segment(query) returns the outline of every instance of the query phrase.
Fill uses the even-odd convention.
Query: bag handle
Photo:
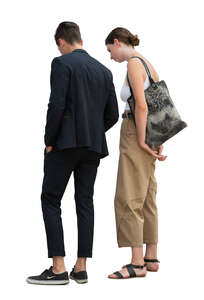
[[[146,63],[141,57],[137,56],[133,56],[129,58],[135,58],[135,57],[139,58],[142,62],[145,68],[147,75],[149,78],[151,84],[155,83],[152,77],[148,67]],[[129,82],[128,75],[127,73],[127,79],[129,84]]]

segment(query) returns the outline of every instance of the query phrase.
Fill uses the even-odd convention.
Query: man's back
[[[81,147],[86,147],[101,154],[101,158],[107,156],[108,152],[105,135],[105,131],[112,127],[118,120],[118,106],[111,71],[95,59],[90,56],[84,49],[76,49],[70,53],[54,58],[52,62],[51,79],[51,91],[50,100],[48,106],[47,121],[45,133],[45,142],[46,146],[56,145],[58,149]]]

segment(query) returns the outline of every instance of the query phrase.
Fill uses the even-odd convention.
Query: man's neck
[[[81,45],[77,45],[79,46],[75,46],[71,47],[71,51],[73,51],[77,49],[83,49]]]

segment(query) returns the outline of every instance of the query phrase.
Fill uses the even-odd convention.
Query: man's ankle
[[[65,272],[66,270],[65,266],[53,266],[52,269],[53,273],[57,274]]]
[[[78,258],[75,265],[74,270],[76,272],[82,271],[86,271],[86,258]]]
[[[64,260],[64,257],[62,256],[53,256],[53,264],[52,271],[55,273],[62,273],[66,271]]]

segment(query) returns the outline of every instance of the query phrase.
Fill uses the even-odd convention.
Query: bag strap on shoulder
[[[129,58],[135,58],[136,57],[140,59],[144,66],[148,77],[149,77],[150,83],[151,84],[155,83],[154,82],[153,78],[152,77],[148,67],[146,63],[141,57],[137,56],[133,56]],[[127,73],[127,79],[129,84],[129,82],[128,75]]]

